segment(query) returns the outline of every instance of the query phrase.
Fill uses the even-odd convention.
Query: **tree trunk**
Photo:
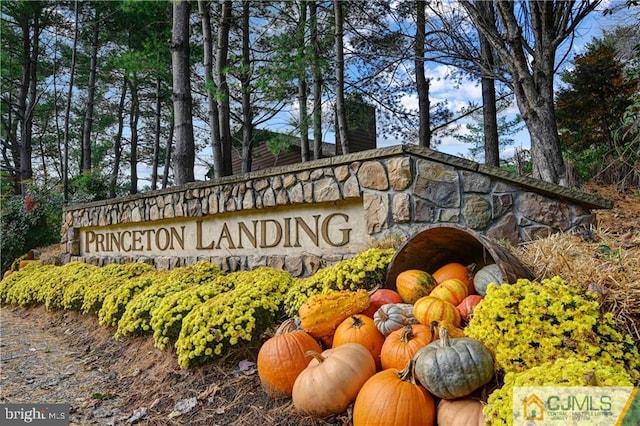
[[[317,10],[318,6],[315,0],[311,0],[310,9],[311,33],[310,31],[311,44],[313,52],[312,66],[313,70],[313,131],[314,139],[313,156],[314,160],[320,159],[322,155],[322,73],[320,61],[320,57],[321,53],[318,38],[318,27]]]
[[[124,109],[128,85],[128,79],[125,74],[123,81],[121,97],[120,97],[118,109],[118,124],[117,133],[114,140],[114,167],[111,176],[109,192],[109,197],[113,199],[116,195],[116,191],[117,181],[119,174],[122,152],[122,137],[124,125]]]
[[[229,0],[223,1],[218,32],[218,48],[216,64],[216,76],[218,91],[218,104],[220,135],[220,139],[222,154],[222,165],[221,176],[228,176],[232,174],[232,149],[230,125],[230,98],[229,89],[226,76],[228,61],[229,35],[231,20],[232,2]]]
[[[169,172],[171,164],[172,151],[174,134],[174,127],[175,129],[174,121],[170,121],[169,126],[169,135],[167,140],[167,144],[166,155],[163,173],[162,185],[162,189],[167,188],[168,184],[169,176]]]
[[[63,200],[66,205],[69,199],[69,191],[68,187],[69,175],[69,156],[70,134],[70,115],[76,66],[77,43],[78,37],[78,23],[80,19],[78,12],[78,0],[74,0],[74,7],[75,14],[74,25],[74,31],[70,69],[69,84],[66,103],[64,125],[64,157],[62,182],[63,184]]]
[[[154,114],[155,114],[154,137],[153,155],[152,164],[151,185],[151,189],[156,191],[157,187],[159,163],[160,148],[161,130],[162,95],[161,91],[162,87],[162,81],[159,76],[156,80],[155,94],[156,102]]]
[[[521,31],[512,4],[505,4],[499,2],[498,7],[508,38],[512,45],[513,54],[509,65],[513,80],[513,87],[518,107],[531,136],[531,153],[533,177],[544,181],[566,185],[566,170],[562,156],[555,114],[553,83],[555,56],[556,49],[540,49],[534,52],[534,60],[535,66],[530,72],[529,59],[520,38]],[[536,37],[537,43],[541,44],[547,42],[551,44],[546,33],[545,35],[539,27]]]
[[[137,164],[138,132],[137,125],[138,127],[139,109],[139,103],[137,78],[135,74],[130,82],[131,88],[130,126],[131,136],[130,163],[130,194],[136,194],[138,191],[137,184],[138,186]]]
[[[486,18],[481,6],[482,2],[464,1],[460,2],[477,28],[488,40],[509,74],[509,79],[499,74],[495,76],[503,80],[514,92],[519,110],[531,136],[531,152],[534,178],[566,186],[566,172],[561,152],[553,102],[554,96],[553,91],[556,53],[560,44],[573,36],[579,23],[587,17],[601,2],[583,0],[574,2],[548,1],[532,1],[519,3],[507,1],[493,1],[497,18],[492,20]],[[521,19],[524,14],[528,19]]]
[[[499,140],[497,120],[497,111],[495,87],[495,82],[487,72],[482,72],[481,85],[483,108],[484,151],[485,153],[485,164],[498,167],[500,164],[499,151]],[[493,71],[494,67],[493,49],[488,39],[479,30],[480,52],[482,65],[481,69],[485,69]],[[479,12],[483,14],[485,19],[492,21],[495,20],[492,2],[480,2],[478,5]]]
[[[97,57],[99,37],[100,19],[100,14],[98,6],[96,5],[93,29],[88,86],[86,110],[85,113],[85,120],[83,129],[82,144],[82,161],[81,170],[84,172],[90,172],[92,167],[91,136],[93,121],[93,115],[95,107],[96,75],[97,77]]]
[[[190,50],[189,43],[189,28],[190,6],[188,0],[181,0],[173,2],[173,20],[171,49],[172,55],[173,81],[173,95],[176,143],[174,159],[174,167],[175,185],[182,185],[194,181],[195,149],[192,118],[192,101],[190,81],[189,54]]]
[[[307,84],[306,61],[302,59],[306,57],[305,40],[305,31],[307,20],[307,5],[305,0],[301,0],[299,7],[300,13],[297,31],[298,68],[298,90],[299,112],[300,143],[301,151],[301,161],[304,162],[308,161],[310,157],[309,152],[309,134],[307,102],[308,98],[307,91]]]
[[[208,117],[210,132],[210,141],[212,148],[213,171],[215,178],[221,178],[223,169],[222,152],[220,137],[220,128],[218,106],[215,96],[216,90],[216,85],[213,76],[213,68],[214,48],[212,40],[210,5],[206,0],[198,0],[198,6],[201,17],[203,37],[204,59],[203,69],[207,94],[208,112]]]
[[[344,60],[343,31],[344,19],[342,6],[343,6],[342,0],[333,0],[335,19],[335,26],[334,41],[336,60],[336,101],[337,135],[340,141],[343,155],[350,153],[347,127],[344,88]]]
[[[22,24],[23,57],[24,59],[22,80],[17,101],[20,124],[19,164],[20,178],[20,191],[24,196],[27,191],[27,185],[33,176],[32,161],[32,149],[33,115],[37,98],[37,69],[39,49],[40,21],[41,7],[34,7],[31,19],[26,19]]]
[[[557,125],[553,105],[553,96],[547,100],[543,99],[538,100],[538,105],[546,103],[551,104],[546,107],[540,107],[535,111],[526,105],[519,105],[521,111],[527,110],[528,114],[527,119],[523,118],[531,136],[531,156],[533,177],[547,182],[551,182],[566,186],[567,179],[565,166],[560,148],[560,143],[549,143],[549,141],[558,138]]]
[[[250,30],[249,26],[250,8],[249,10],[250,0],[243,0],[242,19],[242,70],[240,74],[241,86],[242,110],[242,128],[243,132],[242,141],[242,172],[247,173],[251,171],[251,165],[253,134],[253,115],[251,101],[251,89],[250,85],[251,71],[251,62],[249,46]]]
[[[481,81],[481,85],[483,108],[484,149],[485,155],[485,164],[498,167],[500,165],[499,150],[499,139],[497,123],[497,110],[496,103],[495,84],[493,78],[482,77]]]
[[[425,55],[425,46],[426,18],[425,16],[426,0],[416,0],[417,23],[416,26],[415,57],[416,87],[418,96],[419,130],[418,141],[418,145],[429,148],[431,140],[430,121],[429,80],[426,79],[424,66],[425,62],[424,53]]]

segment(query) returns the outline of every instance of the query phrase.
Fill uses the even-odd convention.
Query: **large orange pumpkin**
[[[345,319],[336,329],[334,334],[332,346],[334,348],[347,343],[358,343],[364,346],[372,355],[375,361],[378,370],[381,366],[380,353],[386,337],[378,330],[373,320],[365,315],[357,314]]]
[[[289,319],[281,324],[274,336],[265,341],[259,351],[257,359],[257,369],[261,383],[266,393],[273,398],[283,398],[290,397],[294,383],[299,373],[307,367],[310,359],[304,354],[308,351],[322,351],[319,343],[303,330],[293,330],[293,320]]]
[[[461,318],[458,311],[454,305],[441,299],[431,296],[427,296],[419,299],[414,305],[414,316],[419,323],[430,326],[433,321],[441,322],[442,321],[447,321],[458,327],[461,323]]]
[[[322,354],[311,351],[307,353],[313,357],[308,366],[297,377],[292,392],[292,400],[295,408],[301,413],[321,417],[342,413],[353,402],[364,384],[376,371],[375,363],[371,354],[364,346],[356,343],[348,343],[332,349],[325,350]]]
[[[415,269],[402,271],[396,278],[396,290],[400,295],[405,303],[413,304],[420,298],[428,295],[437,284],[435,279],[428,273],[424,271]]]
[[[414,361],[410,360],[403,371],[393,368],[381,371],[370,378],[362,387],[356,399],[353,410],[353,426],[412,425],[433,425],[435,420],[435,405],[433,396],[423,387],[416,382],[413,372]]]
[[[475,263],[467,266],[457,262],[452,262],[444,265],[437,269],[432,275],[437,282],[440,283],[449,279],[456,279],[460,280],[467,285],[469,291],[468,294],[472,294],[475,293],[473,281],[474,274],[476,267]]]
[[[431,291],[429,295],[446,301],[454,305],[460,304],[469,293],[467,285],[459,279],[448,279],[439,284]]]
[[[389,289],[383,288],[379,288],[373,292],[370,296],[369,306],[365,310],[360,313],[369,317],[373,318],[375,313],[382,305],[387,304],[391,304],[402,303],[403,301],[400,295],[396,291]]]
[[[419,324],[405,326],[402,328],[394,331],[387,336],[382,347],[380,356],[382,369],[395,368],[399,370],[404,368],[409,360],[412,359],[416,352],[433,341],[434,337],[429,326]]]

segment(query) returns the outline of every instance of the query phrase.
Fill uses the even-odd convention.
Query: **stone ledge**
[[[589,209],[609,209],[613,207],[613,203],[609,200],[591,194],[524,176],[511,173],[495,167],[487,166],[459,157],[435,151],[431,149],[414,145],[405,144],[315,160],[288,166],[274,167],[254,172],[225,177],[215,180],[194,182],[178,187],[174,187],[111,199],[92,202],[75,204],[64,208],[64,212],[84,208],[108,205],[115,203],[124,203],[146,198],[177,193],[181,193],[186,191],[240,183],[250,180],[264,179],[270,177],[315,170],[325,167],[334,167],[363,161],[381,159],[401,155],[405,153],[453,166],[459,169],[463,169],[477,172],[492,176],[530,190],[575,202]]]

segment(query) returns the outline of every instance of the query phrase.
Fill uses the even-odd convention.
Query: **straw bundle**
[[[631,232],[623,236],[615,235],[603,230],[591,230],[580,233],[560,233],[522,245],[515,250],[516,256],[531,269],[537,279],[550,278],[557,275],[572,283],[582,285],[585,289],[600,294],[603,309],[612,312],[618,320],[623,330],[632,336],[637,345],[640,344],[640,234]]]

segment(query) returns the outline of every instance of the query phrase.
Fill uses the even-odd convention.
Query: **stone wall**
[[[496,240],[505,240],[514,245],[553,233],[592,225],[594,220],[593,209],[612,208],[608,200],[548,183],[508,173],[498,169],[412,145],[403,145],[330,158],[182,186],[115,199],[71,206],[65,209],[62,230],[62,248],[67,261],[77,260],[99,265],[145,260],[160,269],[168,269],[202,260],[212,261],[226,271],[249,269],[264,265],[287,269],[295,276],[310,275],[319,267],[357,254],[351,253],[316,255],[303,251],[278,255],[257,253],[243,256],[163,256],[148,254],[120,256],[82,256],[79,238],[81,228],[105,227],[128,223],[143,223],[181,218],[194,218],[278,207],[285,207],[292,210],[315,203],[361,200],[364,226],[372,240],[409,237],[434,224],[453,224],[470,229]]]

